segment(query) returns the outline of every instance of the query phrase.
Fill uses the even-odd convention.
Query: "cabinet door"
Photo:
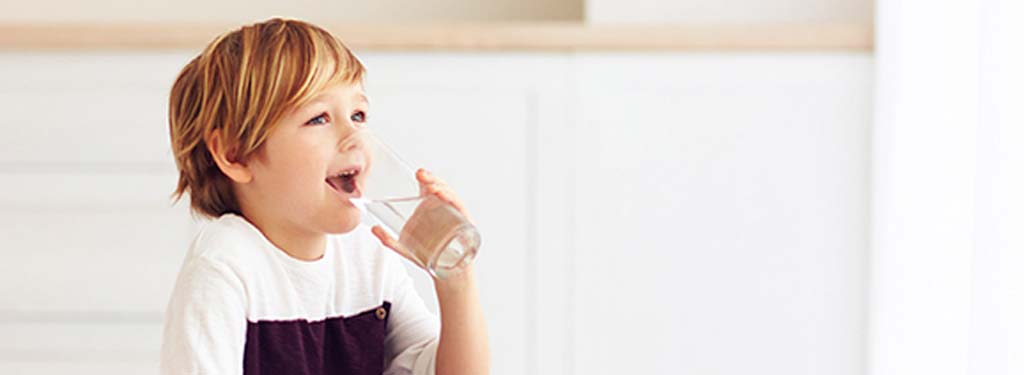
[[[66,373],[71,368],[87,373],[124,374],[155,371],[160,339],[162,314],[186,248],[197,227],[187,212],[187,203],[172,207],[170,197],[177,180],[167,134],[166,105],[169,88],[178,70],[187,60],[183,54],[102,54],[47,53],[43,54],[7,54],[0,62],[0,102],[5,103],[0,142],[0,269],[0,362],[0,373]]]
[[[742,54],[595,54],[582,56],[577,63],[580,96],[574,231],[574,366],[577,374],[858,374],[862,370],[868,151],[871,60],[863,55],[831,54],[746,55]]]

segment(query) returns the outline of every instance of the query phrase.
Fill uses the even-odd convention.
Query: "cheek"
[[[297,160],[297,163],[291,165],[289,169],[283,173],[283,178],[285,179],[284,183],[291,185],[293,190],[308,191],[319,189],[326,186],[325,177],[326,179],[326,166],[314,160]]]
[[[298,193],[311,191],[326,186],[324,182],[329,167],[331,147],[322,136],[310,132],[309,134],[297,134],[272,140],[267,146],[268,155],[272,155],[268,161],[268,167],[273,170],[275,182],[283,189]]]
[[[320,155],[324,153],[319,151],[314,145],[296,144],[291,147],[281,149],[278,158],[280,166],[286,174],[292,174],[297,177],[301,176],[305,177],[314,174],[326,176],[327,160]]]

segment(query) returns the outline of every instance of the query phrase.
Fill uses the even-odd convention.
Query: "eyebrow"
[[[315,103],[321,103],[321,104],[325,103],[324,98],[324,93],[315,97],[308,102],[302,107],[306,107]],[[364,101],[368,106],[370,103],[369,97],[362,92],[359,92],[355,97]]]

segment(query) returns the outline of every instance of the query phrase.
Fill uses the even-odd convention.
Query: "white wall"
[[[216,1],[194,0],[100,0],[86,1],[64,0],[41,0],[37,1],[0,1],[0,21],[49,23],[60,22],[120,22],[137,23],[174,21],[187,23],[208,22],[242,23],[254,22],[275,16],[297,17],[308,21],[330,23],[340,22],[362,24],[385,22],[492,21],[557,20],[581,20],[584,0],[491,0],[485,1],[463,0],[383,0],[367,1],[345,0],[306,0],[285,2],[269,0],[220,0]]]
[[[467,21],[585,21],[591,23],[741,24],[746,23],[872,23],[874,0],[776,0],[768,1],[746,0],[493,0],[483,1],[461,0],[380,0],[371,2],[346,0],[305,0],[298,2],[280,2],[269,0],[221,0],[214,2],[199,0],[106,0],[85,2],[69,0],[42,0],[33,2],[16,1],[0,2],[0,21],[33,22],[152,22],[156,21],[245,23],[264,19],[272,15],[296,17],[316,22],[334,23],[339,22],[353,23]]]
[[[747,0],[587,0],[584,9],[586,22],[603,24],[612,23],[721,24],[802,23],[841,23],[870,24],[873,20],[873,0],[773,0],[769,1]]]
[[[878,14],[876,115],[873,129],[871,278],[868,374],[995,375],[1024,374],[1024,221],[1024,70],[1024,44],[1019,43],[1024,31],[1024,3],[1014,0],[963,2],[881,1]]]
[[[790,55],[651,55],[588,55],[579,59],[577,76],[581,105],[576,128],[577,144],[574,213],[574,322],[575,367],[578,374],[656,373],[733,374],[858,374],[862,372],[866,214],[867,126],[870,116],[870,60],[862,55],[822,54]]]
[[[675,54],[365,53],[375,125],[404,154],[433,169],[456,187],[479,223],[484,239],[478,270],[494,353],[495,374],[715,373],[720,374],[858,374],[862,372],[867,190],[867,133],[871,94],[871,58],[864,54]],[[0,367],[0,373],[79,373],[128,374],[154,372],[163,308],[187,243],[197,228],[181,205],[171,208],[167,199],[175,180],[167,142],[165,111],[167,89],[188,53],[0,54],[0,99],[5,114],[0,125],[0,277]],[[420,276],[420,291],[429,296],[428,279]]]

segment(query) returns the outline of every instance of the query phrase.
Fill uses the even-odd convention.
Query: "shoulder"
[[[195,238],[190,246],[187,257],[188,261],[198,261],[230,264],[240,261],[248,260],[259,254],[257,250],[263,246],[264,239],[258,229],[243,218],[232,214],[225,214],[205,224]]]
[[[227,214],[204,224],[193,240],[178,275],[175,290],[175,296],[214,301],[228,296],[241,294],[245,289],[246,281],[251,278],[246,275],[257,268],[261,262],[260,235],[257,229],[239,216]]]

